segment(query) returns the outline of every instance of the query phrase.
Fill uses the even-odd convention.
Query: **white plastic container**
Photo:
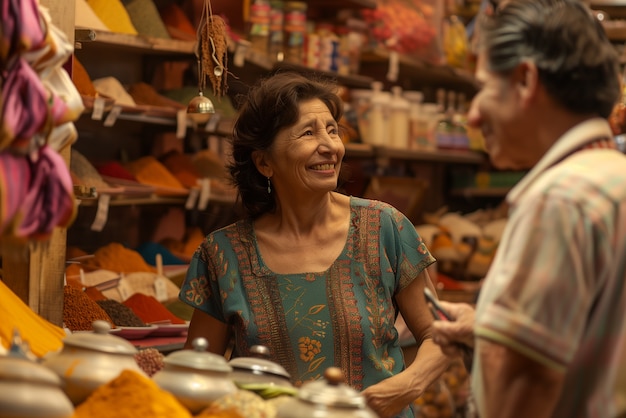
[[[388,124],[388,108],[391,95],[387,92],[382,91],[383,85],[381,81],[374,81],[372,84],[372,95],[370,100],[369,125],[369,140],[372,145],[384,145],[388,144],[388,137],[389,133]]]
[[[372,144],[370,137],[370,114],[372,90],[370,89],[354,89],[350,91],[351,101],[351,105],[355,112],[356,113],[358,129],[362,143]]]
[[[407,149],[409,142],[409,114],[410,104],[408,100],[403,97],[402,93],[402,89],[399,85],[392,87],[392,96],[389,105],[390,112],[389,123],[389,138],[388,145],[395,148]]]

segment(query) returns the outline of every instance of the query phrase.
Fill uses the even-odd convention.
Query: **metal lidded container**
[[[69,418],[73,416],[74,408],[71,402],[61,388],[62,381],[54,372],[35,362],[28,359],[11,355],[0,356],[0,417],[39,418]]]
[[[61,379],[64,384],[63,389],[74,405],[81,403],[96,389],[114,379],[124,370],[129,370],[146,375],[138,365],[134,356],[138,351],[131,343],[120,337],[110,334],[111,326],[107,321],[99,320],[93,322],[94,333],[86,332],[74,333],[63,340],[64,346],[60,352],[45,357],[42,364],[56,373]]]
[[[207,351],[208,341],[204,338],[197,338],[192,341],[193,350],[180,350],[172,353],[165,357],[163,369],[156,373],[152,378],[161,388],[171,393],[191,412],[195,414],[211,404],[215,399],[228,394],[234,393],[237,389],[230,376],[232,369],[228,364],[224,357]]]
[[[326,370],[323,379],[306,383],[299,389],[297,397],[288,400],[278,406],[276,418],[297,418],[306,416],[320,418],[377,418],[376,413],[367,406],[365,398],[358,392],[344,383],[343,374],[339,368],[331,367]]]
[[[229,364],[233,369],[231,376],[235,383],[241,385],[257,383],[262,384],[271,384],[286,387],[293,387],[289,373],[281,366],[273,361],[269,360],[270,354],[268,347],[261,345],[255,345],[250,348],[250,357],[238,357],[230,360]]]

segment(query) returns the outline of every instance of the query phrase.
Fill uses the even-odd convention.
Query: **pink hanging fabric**
[[[16,215],[26,195],[30,182],[31,173],[30,166],[27,158],[23,156],[17,156],[5,151],[0,153],[0,237],[7,235],[12,235]]]
[[[13,56],[29,50],[43,43],[46,35],[46,30],[41,19],[38,4],[36,0],[3,0],[0,3],[0,20],[2,23],[0,27],[0,62],[6,62]]]
[[[31,181],[21,205],[21,219],[15,232],[15,236],[38,240],[48,240],[55,226],[67,227],[74,219],[76,208],[74,197],[72,179],[66,164],[62,157],[50,147],[44,146],[39,150],[37,158],[31,165]]]

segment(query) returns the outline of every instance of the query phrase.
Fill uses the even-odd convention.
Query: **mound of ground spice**
[[[157,187],[165,187],[185,190],[184,187],[173,174],[169,172],[167,168],[155,158],[152,156],[145,156],[130,162],[125,166],[136,178],[140,183]]]
[[[135,293],[122,303],[133,310],[133,312],[147,324],[162,321],[171,321],[172,324],[183,324],[186,322],[176,316],[154,297],[139,293]]]
[[[170,151],[159,159],[163,164],[184,186],[189,188],[197,186],[197,182],[200,177],[200,175],[195,168],[191,157],[177,151]]]
[[[114,324],[121,327],[145,327],[146,325],[132,310],[132,309],[115,300],[109,299],[105,300],[97,300],[98,305],[104,309],[111,318]]]
[[[115,325],[109,315],[93,300],[81,290],[73,286],[67,285],[64,288],[63,315],[63,320],[66,327],[72,331],[88,331],[93,330],[92,322],[96,320],[104,320],[113,326]]]
[[[156,268],[148,265],[139,253],[118,243],[111,243],[100,248],[94,253],[94,257],[85,260],[83,264],[87,269],[92,270],[102,269],[122,273],[145,272],[156,272]]]
[[[107,418],[111,417],[122,418],[137,418],[141,417],[160,418],[192,418],[190,412],[169,392],[162,389],[152,380],[148,377],[131,370],[123,370],[119,376],[98,388],[82,403],[76,407],[73,418]]]

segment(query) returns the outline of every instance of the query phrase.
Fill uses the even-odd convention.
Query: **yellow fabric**
[[[120,0],[86,0],[89,5],[104,24],[113,32],[137,35],[138,33],[131,20],[125,8]]]

